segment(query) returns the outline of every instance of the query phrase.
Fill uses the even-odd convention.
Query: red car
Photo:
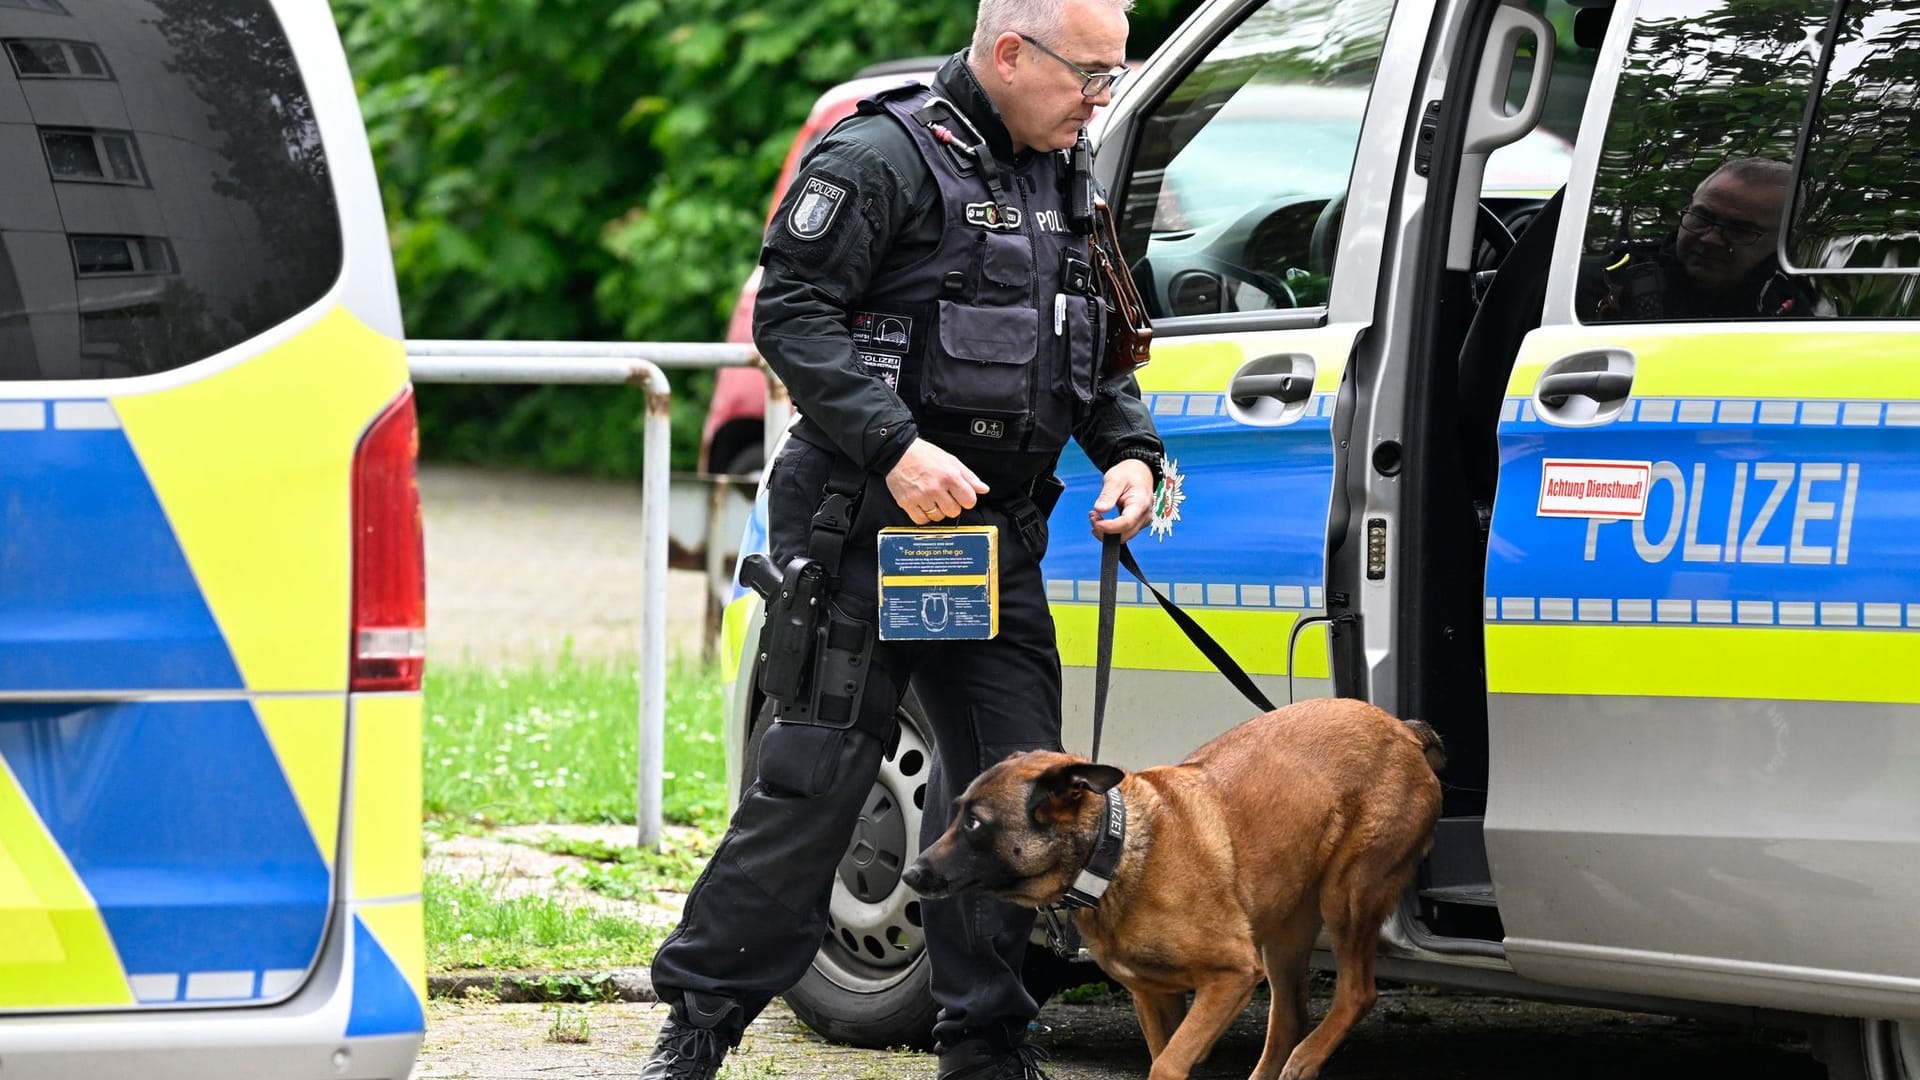
[[[761,369],[736,367],[719,369],[702,436],[701,463],[706,472],[756,476],[764,466],[763,425],[767,380]],[[815,146],[836,123],[853,113],[859,101],[891,86],[930,80],[946,57],[932,56],[889,61],[860,70],[852,79],[829,88],[816,100],[807,120],[796,135],[773,190],[768,214],[778,205],[802,157]],[[729,322],[726,340],[732,343],[751,343],[752,313],[761,271],[757,266],[743,285]]]

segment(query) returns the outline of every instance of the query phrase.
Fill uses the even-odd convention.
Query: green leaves
[[[891,0],[769,0],[748,8],[725,0],[334,0],[378,166],[409,336],[584,339],[719,340],[741,283],[755,262],[771,189],[786,151],[818,93],[870,62],[956,51],[970,36],[974,4],[920,5]],[[1135,11],[1130,53],[1143,57],[1198,0],[1144,0]],[[443,428],[490,423],[489,417],[461,412],[474,403],[436,387],[421,394],[423,421]],[[600,471],[623,472],[634,464],[630,437],[620,423],[585,425],[623,443],[566,454]],[[617,408],[618,394],[575,390],[539,395],[543,408],[571,398],[595,410]],[[690,433],[677,417],[675,467],[692,468],[698,411]],[[514,457],[545,456],[543,445],[502,440],[501,452]]]

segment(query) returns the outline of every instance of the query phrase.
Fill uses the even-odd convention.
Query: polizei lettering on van
[[[1690,473],[1672,461],[1657,461],[1652,465],[1647,514],[1610,534],[1630,536],[1633,552],[1646,563],[1662,563],[1676,555],[1687,563],[1820,565],[1848,565],[1861,472],[1860,463],[1768,461],[1692,464]],[[1583,554],[1587,562],[1601,558],[1604,528],[1619,521],[1596,517],[1589,521]]]

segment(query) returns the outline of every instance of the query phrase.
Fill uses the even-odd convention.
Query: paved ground
[[[1731,1075],[1745,1080],[1819,1080],[1823,1072],[1801,1045],[1784,1034],[1740,1031],[1660,1017],[1566,1008],[1389,987],[1375,1010],[1327,1065],[1325,1080],[1691,1080]],[[430,1013],[426,1046],[414,1075],[419,1080],[515,1080],[635,1078],[665,1014],[664,1006],[640,1004],[552,1006],[435,1002]],[[781,1077],[851,1080],[935,1080],[935,1059],[916,1051],[863,1051],[823,1042],[776,1003],[751,1029],[719,1080]],[[1119,1000],[1047,1006],[1034,1039],[1053,1054],[1047,1068],[1057,1080],[1116,1080],[1146,1076],[1149,1062],[1129,1006]],[[1260,1055],[1265,1012],[1249,1008],[1194,1075],[1199,1080],[1246,1077]],[[1324,1010],[1325,996],[1316,995],[1314,1015]]]
[[[430,466],[422,471],[430,582],[429,609],[433,660],[529,658],[567,649],[586,656],[633,654],[640,601],[638,488],[630,486]],[[1389,987],[1377,1008],[1328,1067],[1328,1080],[1688,1080],[1725,1074],[1752,1080],[1818,1080],[1824,1073],[1802,1044],[1788,1037],[1652,1017]],[[634,1077],[664,1013],[658,1006],[631,1004],[568,1007],[488,1003],[484,999],[434,1003],[416,1080],[515,1080]],[[933,1080],[934,1061],[924,1053],[859,1051],[823,1043],[776,1005],[754,1028],[722,1080],[770,1077]],[[1040,1017],[1056,1080],[1113,1080],[1146,1075],[1144,1045],[1124,997],[1101,1002],[1050,1005]],[[1256,1001],[1196,1076],[1245,1077],[1258,1056],[1265,1015]],[[699,649],[706,601],[701,575],[675,571],[670,579],[670,632],[679,650]],[[517,845],[476,841],[452,857],[482,860],[535,857]],[[636,913],[636,917],[672,917],[670,912]]]
[[[642,600],[640,495],[638,485],[431,465],[420,470],[427,555],[430,662],[525,660],[550,657],[566,649],[585,657],[638,656],[638,630]],[[706,614],[704,576],[693,571],[669,571],[669,653],[698,653]]]

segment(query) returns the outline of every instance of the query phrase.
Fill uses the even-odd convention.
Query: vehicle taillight
[[[423,532],[416,473],[418,430],[411,387],[390,404],[366,432],[356,450],[353,473],[353,625],[351,691],[419,691],[424,668],[426,607]]]

